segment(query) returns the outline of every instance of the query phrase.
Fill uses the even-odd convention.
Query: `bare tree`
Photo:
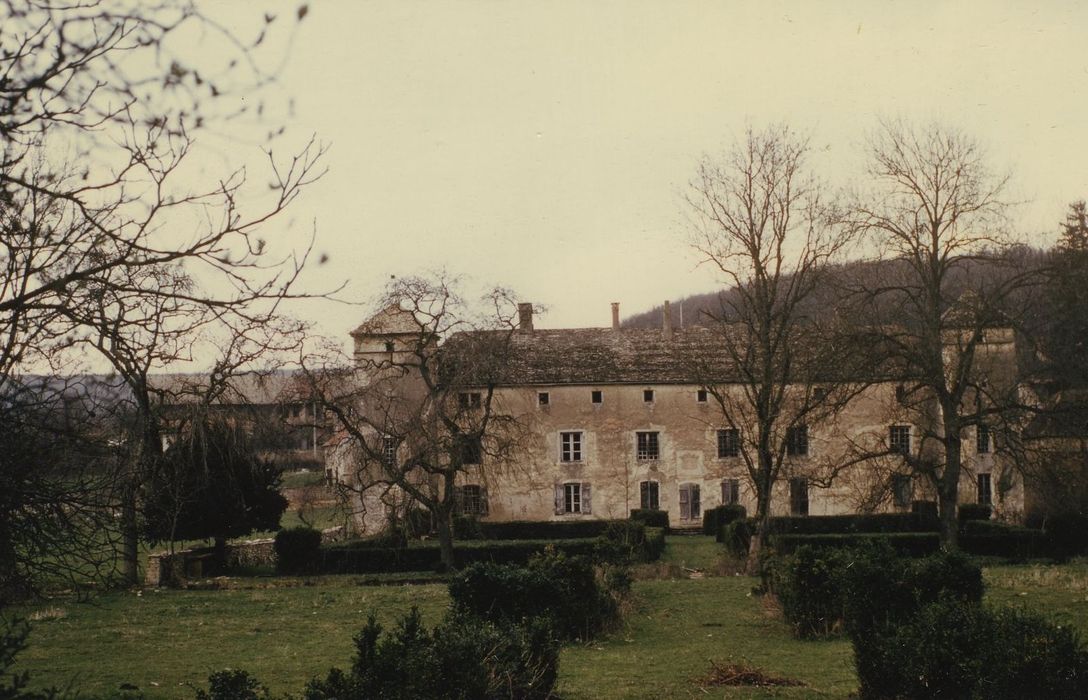
[[[721,273],[730,290],[720,296],[719,310],[710,315],[718,356],[697,371],[721,411],[726,424],[739,431],[740,452],[755,490],[757,526],[750,551],[749,567],[754,569],[768,533],[774,487],[784,475],[801,477],[813,471],[808,455],[809,427],[837,412],[859,388],[849,370],[850,344],[835,341],[837,320],[820,315],[819,296],[828,266],[848,245],[850,237],[836,222],[836,213],[823,188],[806,170],[807,142],[782,125],[761,132],[751,131],[721,161],[704,160],[686,195],[694,226],[694,248]]]
[[[315,390],[344,440],[335,453],[343,486],[359,496],[364,507],[393,508],[416,504],[430,511],[440,543],[443,565],[455,567],[452,518],[458,506],[459,482],[466,474],[486,478],[486,472],[508,466],[522,441],[519,423],[504,411],[495,390],[507,379],[517,314],[509,291],[496,289],[485,298],[486,311],[473,315],[458,295],[451,280],[440,276],[435,279],[407,278],[392,281],[381,301],[382,312],[359,331],[353,369],[330,370],[309,366]]]
[[[930,481],[938,495],[943,546],[955,548],[957,541],[956,511],[964,469],[963,442],[971,430],[990,431],[994,436],[1009,435],[1023,408],[1017,390],[1011,328],[1016,322],[1008,301],[1031,278],[1008,253],[1011,242],[1004,228],[1008,204],[1004,198],[1008,177],[991,172],[979,144],[959,131],[937,125],[919,128],[898,122],[884,122],[869,141],[871,190],[856,207],[857,225],[877,244],[882,257],[890,260],[860,285],[860,297],[871,313],[871,346],[879,349],[905,380],[899,398],[901,409],[916,435],[905,459],[912,472]]]

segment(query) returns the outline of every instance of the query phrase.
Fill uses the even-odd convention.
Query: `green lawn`
[[[440,618],[448,601],[444,585],[359,586],[359,576],[322,577],[306,585],[300,580],[254,579],[240,582],[250,588],[210,591],[148,591],[102,594],[89,603],[59,597],[18,611],[36,618],[29,648],[20,656],[20,669],[30,671],[36,686],[68,683],[88,694],[108,693],[129,682],[152,697],[192,698],[190,684],[201,685],[211,671],[227,667],[246,668],[277,693],[298,692],[307,680],[334,665],[347,666],[352,654],[351,638],[372,610],[386,623],[417,604],[430,625]],[[591,644],[567,646],[562,653],[559,691],[568,700],[591,698],[751,697],[845,698],[855,689],[851,649],[846,641],[805,642],[792,639],[788,630],[762,598],[750,595],[755,579],[716,573],[727,571],[711,538],[698,536],[671,536],[663,563],[634,584],[634,597],[621,628]],[[1060,624],[1072,624],[1088,637],[1088,564],[997,566],[986,569],[990,602],[1019,605],[1040,611]],[[771,674],[802,681],[805,686],[773,689],[700,689],[697,680],[707,672],[712,661],[745,661]]]

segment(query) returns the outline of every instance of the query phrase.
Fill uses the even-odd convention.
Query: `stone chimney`
[[[619,302],[611,302],[612,324],[612,330],[620,330],[620,325]]]
[[[532,303],[518,303],[519,329],[525,331],[533,331],[533,307]]]
[[[663,337],[668,340],[671,340],[673,335],[673,328],[671,307],[670,302],[666,300],[663,307]]]

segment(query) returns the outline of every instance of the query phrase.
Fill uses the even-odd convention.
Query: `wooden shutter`
[[[480,508],[479,513],[481,516],[485,516],[489,515],[489,510],[488,491],[486,486],[480,486]]]
[[[592,514],[591,493],[591,485],[588,483],[581,483],[581,512],[585,514]]]
[[[680,516],[682,520],[690,520],[690,493],[688,485],[682,485],[679,490],[680,512]]]
[[[649,494],[650,486],[650,482],[646,481],[640,482],[640,507],[643,509],[647,509],[651,507]]]
[[[690,506],[691,516],[694,520],[701,516],[701,509],[700,486],[696,484],[690,486],[691,492],[691,501]]]
[[[565,490],[563,484],[557,484],[555,487],[555,514],[559,515],[565,513]]]

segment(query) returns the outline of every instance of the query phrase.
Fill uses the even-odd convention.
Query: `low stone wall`
[[[145,576],[145,585],[155,587],[161,586],[182,587],[190,580],[205,578],[220,574],[214,555],[214,548],[204,547],[177,551],[173,553],[163,552],[149,554]],[[228,544],[226,552],[226,565],[228,569],[275,565],[274,538],[265,538]],[[322,544],[344,539],[345,533],[343,526],[322,530]]]

